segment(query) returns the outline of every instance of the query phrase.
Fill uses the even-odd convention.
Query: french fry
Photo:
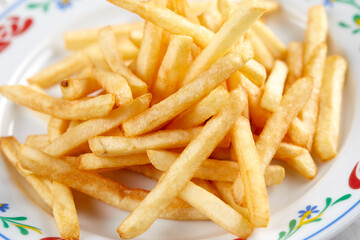
[[[98,170],[96,171],[112,170],[126,167],[136,165],[142,165],[149,164],[150,162],[146,154],[140,154],[118,157],[100,157],[94,155],[94,154],[88,153],[90,154],[84,154],[80,156],[79,161],[79,169],[84,170]]]
[[[216,2],[211,2],[210,6],[207,9],[198,16],[199,21],[201,25],[206,27],[208,29],[216,33],[221,27],[223,23],[221,14],[217,8],[216,6],[211,6],[216,4]]]
[[[78,50],[92,44],[96,42],[98,38],[98,33],[100,29],[101,28],[93,28],[95,29],[79,30],[65,32],[63,36],[66,48],[69,50]],[[115,25],[112,26],[113,29],[115,33],[118,37],[126,36],[129,32],[134,30],[135,29],[142,29],[145,23],[141,22],[134,22],[132,23],[126,23]]]
[[[194,81],[183,87],[173,94],[144,112],[123,123],[123,129],[126,136],[133,136],[145,133],[150,131],[164,123],[165,123],[188,108],[207,94],[227,78],[237,69],[253,56],[253,54],[249,47],[247,42],[244,43],[234,48],[226,55],[218,60],[206,71],[202,74]]]
[[[260,87],[263,85],[267,75],[266,76],[266,71],[265,67],[256,61],[252,59],[251,59],[238,70],[245,76],[253,83],[257,86]]]
[[[124,121],[129,118],[147,109],[150,103],[151,99],[150,94],[146,94],[136,99],[132,102],[127,105],[122,106],[114,110],[107,116],[103,118],[93,119],[84,122],[70,129],[44,148],[43,147],[43,151],[53,156],[60,156],[65,154],[69,152],[82,144],[87,142],[89,138],[99,135],[108,131],[120,125]]]
[[[320,106],[319,117],[317,123],[314,144],[314,148],[322,161],[326,161],[332,159],[337,153],[339,133],[341,108],[342,96],[342,92],[345,80],[345,75],[347,67],[347,63],[345,59],[340,56],[333,55],[327,58],[324,73],[320,96]]]
[[[275,1],[273,1],[263,0],[262,3],[264,6],[266,10],[265,14],[266,13],[272,13],[276,11],[280,8],[280,3]]]
[[[239,192],[238,188],[240,184],[238,178],[242,184],[245,197],[246,205],[249,210],[250,222],[256,227],[266,227],[270,218],[269,202],[268,200],[265,182],[261,161],[253,138],[250,124],[248,119],[241,116],[237,120],[232,130],[232,138],[233,146],[239,166],[240,174],[235,181],[232,187],[235,201],[243,197],[235,194]]]
[[[143,32],[144,31],[140,30],[135,29],[137,30],[132,30],[129,34],[129,38],[134,45],[138,48],[142,47],[141,46],[141,44],[143,36]]]
[[[5,159],[7,159],[25,179],[35,191],[40,198],[48,207],[52,208],[52,201],[51,182],[44,178],[37,176],[30,171],[23,169],[21,165],[20,166],[20,161],[18,157],[18,151],[20,147],[20,143],[13,137],[0,137],[0,149]]]
[[[102,87],[106,91],[115,95],[116,103],[119,106],[124,105],[132,101],[133,99],[131,90],[127,81],[124,77],[117,73],[115,73],[105,70],[98,68],[93,68],[92,71],[94,76]]]
[[[5,97],[16,103],[46,114],[59,118],[69,120],[85,120],[93,118],[107,116],[112,109],[114,104],[114,96],[111,94],[102,95],[92,98],[81,100],[67,101],[69,100],[60,99],[52,97],[34,90],[29,87],[20,85],[0,86],[0,93]]]
[[[303,71],[303,43],[299,42],[290,42],[288,46],[287,60],[288,68],[289,70],[287,79],[285,83],[284,92],[286,92],[296,80],[302,77]]]
[[[264,175],[265,179],[265,182],[270,185],[277,185],[281,183],[285,177],[285,170],[282,166],[278,165],[271,165],[271,169],[269,166],[266,170],[266,174]]]
[[[226,160],[230,159],[230,150],[227,148],[221,148],[217,147],[217,149],[216,147],[210,156],[210,158],[222,160]]]
[[[96,91],[100,89],[101,87],[98,83],[95,78],[91,77],[92,78],[68,78],[61,81],[59,85],[62,93],[63,98],[67,100],[74,100],[87,96],[87,95]]]
[[[163,171],[161,171],[152,166],[151,164],[146,164],[148,165],[144,165],[130,166],[125,168],[131,171],[142,175],[157,181],[160,179],[163,173]]]
[[[242,180],[240,175],[239,173],[233,182],[231,189],[231,190],[233,197],[234,200],[236,204],[240,206],[243,204],[245,196],[243,181]]]
[[[210,193],[214,195],[219,198],[220,198],[220,196],[217,190],[210,181],[196,178],[193,178],[191,181],[195,184],[204,189]]]
[[[62,238],[67,239],[75,239],[73,240],[79,239],[80,232],[79,228],[79,224],[76,210],[71,191],[68,187],[60,183],[53,181],[52,186],[52,196],[53,194],[52,202],[54,219],[58,229]]]
[[[95,198],[117,208],[130,211],[134,209],[139,205],[140,201],[144,199],[148,192],[141,189],[130,189],[123,185],[114,181],[105,178],[97,174],[86,171],[82,171],[61,159],[53,157],[33,148],[23,145],[22,145],[19,151],[19,156],[21,164],[28,169],[39,175],[64,184],[70,186],[70,187]],[[179,199],[174,199],[174,201],[170,203],[168,207],[161,216],[163,218],[183,220],[203,220],[207,218],[202,214]]]
[[[40,86],[45,88],[50,87],[58,83],[62,80],[71,76],[75,73],[80,70],[88,64],[87,61],[84,61],[84,56],[82,52],[77,52],[73,54],[57,63],[45,68],[38,73],[29,78],[28,77],[28,82],[32,84],[36,84]]]
[[[252,29],[249,29],[246,33],[246,39],[248,39],[251,43],[253,47],[254,51],[254,59],[261,64],[268,70],[272,70],[274,63],[274,58],[270,51],[267,48],[263,42]]]
[[[49,121],[47,129],[49,141],[51,142],[52,141],[59,136],[64,133],[67,129],[69,125],[69,122],[70,121],[57,118],[51,117]]]
[[[286,47],[280,40],[265,24],[260,21],[256,21],[252,26],[252,28],[255,32],[263,41],[266,46],[276,59],[284,59],[286,55],[287,50]]]
[[[205,97],[199,102],[189,109],[180,115],[165,128],[170,129],[174,129],[181,128],[185,129],[197,126],[205,121],[218,112],[225,102],[229,100],[229,94],[224,88],[220,86],[212,91],[209,95]]]
[[[34,148],[41,149],[41,148],[46,146],[50,143],[48,135],[30,135],[26,137],[24,144],[25,144]]]
[[[159,69],[157,77],[154,83],[152,88],[153,100],[152,104],[155,104],[166,98],[172,94],[180,87],[180,83],[182,79],[183,74],[186,69],[191,49],[193,43],[191,38],[186,36],[179,35],[171,36],[168,48]]]
[[[313,55],[315,51],[322,43],[326,42],[327,35],[328,31],[328,22],[327,18],[326,13],[322,5],[317,5],[309,8],[308,15],[308,19],[306,31],[305,36],[303,64],[307,65]]]
[[[310,77],[306,77],[300,79],[296,81],[283,97],[277,111],[273,113],[267,121],[265,126],[256,142],[256,146],[259,154],[262,167],[264,172],[267,167],[275,154],[278,147],[281,141],[284,137],[289,127],[291,122],[297,115],[306,103],[311,95],[311,93],[313,90],[313,81]]]
[[[235,3],[231,0],[218,0],[217,2],[217,6],[220,12],[222,17],[222,21],[223,23],[228,20],[229,17],[232,12],[235,8]]]
[[[286,63],[283,62],[279,60],[276,60],[274,64],[274,68],[272,69],[271,73],[268,78],[265,85],[263,94],[261,99],[260,106],[270,111],[271,112],[275,112],[279,106],[280,102],[282,98],[284,86],[288,71],[288,67],[287,67]]]

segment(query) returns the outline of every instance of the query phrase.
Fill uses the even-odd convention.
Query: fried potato
[[[89,78],[68,78],[61,81],[59,85],[62,93],[62,97],[67,100],[75,100],[86,96],[100,89],[101,87],[95,78],[91,77]]]
[[[263,85],[267,75],[266,72],[266,70],[264,66],[252,59],[251,59],[239,69],[241,73],[245,76],[253,83],[259,87],[260,87]]]
[[[284,92],[286,92],[296,80],[302,77],[303,71],[303,43],[301,42],[290,42],[288,46],[287,60],[288,68],[288,75],[287,79],[285,83]]]
[[[249,29],[246,33],[246,39],[248,39],[251,43],[253,47],[254,51],[254,59],[265,67],[268,71],[271,70],[274,64],[274,58],[270,51],[267,48],[261,38],[259,38],[255,32],[251,29]]]
[[[59,136],[65,132],[66,132],[67,129],[69,125],[69,122],[70,121],[57,118],[51,117],[53,118],[50,118],[47,129],[49,141],[51,142],[52,141]]]

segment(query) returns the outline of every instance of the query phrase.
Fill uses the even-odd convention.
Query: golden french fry
[[[232,130],[232,142],[239,166],[240,172],[232,187],[235,201],[243,197],[237,195],[239,186],[243,186],[243,190],[245,197],[246,205],[249,210],[250,222],[256,227],[266,227],[270,218],[269,202],[268,200],[265,182],[262,165],[253,137],[249,120],[241,116],[237,120]]]
[[[271,115],[267,121],[265,126],[256,142],[256,146],[259,154],[262,167],[264,172],[267,167],[275,154],[278,147],[281,141],[284,137],[289,127],[291,122],[297,115],[301,110],[308,100],[313,90],[313,81],[311,77],[307,77],[299,79],[292,86],[285,94],[282,98],[281,102],[278,109]]]
[[[159,180],[161,177],[163,173],[164,172],[157,169],[150,164],[146,164],[148,165],[145,165],[131,166],[125,168],[131,171],[142,175],[145,176],[154,180]]]
[[[132,93],[128,83],[124,77],[117,73],[115,73],[105,70],[98,68],[93,68],[92,71],[94,76],[102,87],[106,91],[115,95],[116,103],[119,106],[127,104],[133,100]]]
[[[67,239],[72,239],[76,240],[79,239],[80,232],[79,228],[79,224],[76,210],[71,190],[66,186],[53,180],[52,187],[52,194],[53,198],[52,199],[53,213],[56,225],[62,238]]]
[[[32,84],[36,84],[44,88],[49,87],[58,83],[62,80],[71,76],[75,73],[80,70],[88,64],[86,60],[84,61],[85,58],[82,52],[76,52],[68,57],[50,66],[45,68],[38,73],[29,78],[28,77],[28,82]]]
[[[195,178],[194,177],[191,181],[195,184],[204,189],[210,193],[214,195],[219,198],[220,198],[220,196],[217,190],[211,182],[207,180]]]
[[[111,94],[102,95],[88,99],[71,101],[55,98],[34,90],[29,87],[20,85],[0,86],[0,93],[5,97],[16,103],[32,109],[58,118],[70,120],[85,120],[93,118],[107,116],[112,109],[114,104],[114,96]]]
[[[281,183],[285,177],[285,170],[282,166],[278,165],[270,165],[266,170],[266,174],[264,175],[265,179],[265,182],[270,185],[277,185]]]
[[[263,0],[262,3],[264,6],[266,10],[265,14],[266,13],[273,13],[273,12],[278,10],[280,7],[280,3],[275,1],[271,1]]]
[[[179,35],[171,36],[168,48],[160,66],[157,76],[152,88],[153,99],[152,104],[155,104],[166,98],[172,94],[180,87],[180,83],[182,79],[183,74],[186,69],[190,54],[191,48],[193,43],[191,38],[187,36]]]
[[[271,70],[273,68],[274,62],[274,58],[270,51],[267,48],[262,40],[257,35],[252,29],[249,29],[246,33],[246,39],[248,39],[251,43],[253,47],[254,51],[254,59],[264,66],[267,70]]]
[[[69,125],[69,122],[70,121],[57,118],[51,117],[49,121],[47,129],[49,141],[51,142],[52,141],[59,136],[65,132],[66,132],[67,129]]]
[[[130,166],[137,165],[142,165],[149,164],[150,162],[146,154],[141,154],[133,155],[118,157],[100,157],[93,155],[95,154],[88,153],[90,154],[84,154],[80,156],[79,161],[79,169],[84,170],[98,170],[96,171],[112,170]]]
[[[202,74],[194,81],[180,89],[176,92],[157,104],[153,105],[150,109],[123,123],[123,129],[126,136],[134,136],[148,132],[168,121],[182,112],[198,101],[232,74],[237,69],[253,56],[253,54],[249,47],[248,43],[244,41],[244,43],[235,47],[226,55],[217,61],[206,71]]]
[[[280,102],[282,98],[284,86],[288,71],[288,68],[286,64],[280,60],[276,60],[273,68],[266,82],[260,104],[261,107],[266,109],[270,111],[271,112],[275,112],[279,106]]]
[[[322,161],[326,161],[332,159],[337,153],[339,133],[340,123],[340,119],[342,96],[342,92],[345,80],[345,75],[347,67],[347,63],[345,59],[340,56],[335,55],[327,58],[321,90],[320,97],[320,109],[316,129],[314,144],[314,148]]]
[[[137,30],[132,30],[129,34],[129,38],[136,47],[139,48],[141,47],[141,44],[143,36],[143,31],[141,30],[135,29]]]
[[[192,107],[180,115],[165,128],[170,129],[174,129],[181,128],[185,129],[197,126],[205,121],[215,114],[224,106],[225,102],[229,100],[229,93],[223,87],[219,86],[219,87],[213,90],[213,91]]]
[[[136,208],[149,192],[141,189],[131,189],[121,184],[103,177],[95,173],[83,171],[61,159],[48,155],[40,151],[24,145],[22,145],[19,151],[19,156],[21,164],[28,169],[39,175],[64,184],[70,186],[70,187],[95,198],[117,208],[130,211]],[[182,201],[178,199],[174,199],[161,216],[163,218],[183,220],[203,220],[207,218],[198,211]]]
[[[48,135],[30,135],[26,137],[24,144],[25,144],[34,148],[41,149],[41,148],[46,146],[50,143]]]
[[[44,148],[43,147],[43,151],[53,156],[59,156],[63,155],[67,153],[86,142],[92,137],[102,134],[114,128],[119,126],[122,122],[131,117],[143,111],[148,108],[151,100],[151,94],[146,94],[136,99],[132,102],[127,105],[122,106],[114,110],[107,116],[103,118],[93,119],[84,122],[70,129]]]
[[[241,206],[244,202],[245,194],[244,189],[243,182],[240,175],[239,173],[233,182],[231,189],[231,190],[233,197],[234,200],[237,205]]]
[[[230,152],[229,148],[220,148],[219,147],[215,148],[215,149],[210,156],[210,158],[222,160],[229,160],[230,158]]]
[[[322,5],[318,5],[310,8],[309,7],[308,16],[307,28],[306,30],[305,37],[303,63],[305,65],[307,65],[313,55],[315,51],[322,43],[326,42],[327,35],[328,31],[328,22],[325,10]]]
[[[290,42],[288,46],[287,61],[289,71],[288,74],[284,89],[284,92],[286,92],[296,80],[302,77],[303,71],[303,43],[301,42]]]
[[[199,15],[198,18],[201,25],[212,31],[216,33],[221,27],[223,23],[221,14],[216,7],[212,6],[211,6]]]
[[[59,85],[62,93],[63,98],[69,100],[73,100],[81,98],[100,89],[101,87],[98,83],[95,78],[91,77],[89,78],[70,78],[62,80]]]
[[[238,70],[253,83],[257,86],[260,87],[264,84],[266,77],[267,76],[265,67],[256,61],[252,59],[251,59]]]

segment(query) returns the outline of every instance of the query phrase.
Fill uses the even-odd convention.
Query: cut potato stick
[[[245,76],[253,83],[257,86],[260,87],[264,84],[266,77],[266,71],[265,67],[256,61],[252,59],[251,59],[238,70]]]
[[[245,195],[243,182],[239,173],[238,174],[233,182],[231,189],[231,194],[232,192],[233,198],[234,200],[237,205],[242,206],[242,205],[244,202]],[[244,205],[246,206],[245,203]],[[248,220],[250,220],[249,218]]]
[[[71,76],[75,73],[80,70],[88,64],[87,61],[84,61],[84,56],[82,52],[77,52],[51,66],[45,68],[36,74],[29,78],[28,77],[28,82],[32,84],[36,84],[40,86],[45,88],[50,87],[58,83],[62,80]]]
[[[52,202],[54,219],[60,234],[62,238],[67,239],[75,239],[73,240],[79,239],[80,232],[79,228],[79,224],[76,210],[71,191],[68,187],[60,183],[53,181],[52,186],[52,196],[53,194]]]
[[[222,20],[221,14],[220,13],[216,7],[211,6],[211,7],[207,9],[198,16],[199,21],[201,25],[206,27],[208,29],[216,33],[221,27],[223,23]]]
[[[271,169],[269,166],[266,170],[266,174],[264,175],[265,179],[265,182],[270,185],[277,185],[281,183],[285,177],[285,170],[282,166],[278,165],[271,165]]]
[[[0,93],[5,97],[16,103],[46,114],[59,118],[69,120],[86,120],[88,119],[106,116],[112,109],[114,105],[114,96],[111,94],[107,94],[87,99],[70,101],[62,99],[55,98],[34,90],[29,87],[20,85],[0,86]]]
[[[157,181],[160,179],[163,173],[163,171],[161,171],[152,166],[151,164],[146,164],[148,165],[144,165],[130,166],[125,168],[131,171],[142,175]]]
[[[272,13],[280,9],[280,3],[275,1],[269,0],[271,1],[265,0],[263,0],[262,3],[263,4],[265,9],[266,9],[266,12],[264,13]]]
[[[130,211],[134,209],[138,206],[142,199],[144,199],[148,192],[141,189],[130,189],[123,185],[114,181],[105,178],[97,174],[86,171],[82,171],[61,159],[53,157],[33,148],[23,145],[22,145],[19,151],[19,157],[22,165],[28,169],[39,175],[64,184],[83,193],[95,198],[117,208]],[[163,218],[183,220],[203,220],[207,218],[202,214],[179,199],[174,199],[161,216]]]
[[[222,21],[223,23],[228,20],[229,17],[232,12],[236,7],[235,8],[235,3],[231,0],[218,0],[217,2],[217,6],[220,12],[222,17]]]
[[[94,43],[98,40],[98,33],[100,29],[101,28],[93,28],[95,29],[79,30],[65,32],[63,36],[66,48],[69,50],[77,50],[85,47]],[[145,23],[141,22],[134,22],[130,23],[125,23],[111,26],[114,31],[114,32],[118,37],[127,36],[127,34],[135,29],[142,29]]]
[[[50,142],[54,140],[54,139],[58,137],[66,131],[69,125],[69,122],[70,121],[57,118],[51,117],[49,121],[47,129],[49,140]]]
[[[172,94],[180,87],[180,83],[187,66],[189,59],[191,48],[193,43],[191,38],[187,36],[179,35],[175,35],[170,38],[169,45],[160,67],[158,73],[157,77],[153,85],[152,89],[153,99],[152,104],[155,104],[166,98]]]
[[[195,184],[204,189],[210,193],[214,195],[219,198],[220,198],[220,196],[217,190],[210,181],[196,178],[193,178],[191,181]]]
[[[48,135],[30,135],[26,137],[24,144],[25,144],[34,148],[41,149],[41,148],[46,146],[50,143]]]
[[[138,48],[142,47],[141,46],[141,44],[143,36],[143,32],[144,31],[140,30],[135,29],[137,30],[132,30],[129,34],[129,38],[134,45]]]
[[[150,162],[146,154],[141,154],[133,155],[118,157],[100,157],[93,155],[95,154],[88,153],[90,154],[84,154],[80,156],[79,161],[79,169],[84,170],[112,170],[125,167],[136,165],[142,165],[149,164]]]
[[[256,21],[252,26],[252,28],[258,36],[259,37],[263,40],[263,42],[276,59],[284,59],[286,56],[287,49],[286,47],[281,41],[270,29],[270,28],[260,21]]]
[[[133,99],[131,90],[127,81],[124,77],[117,73],[115,73],[105,70],[98,68],[93,68],[92,71],[94,76],[102,87],[106,91],[115,95],[116,103],[119,106],[124,105],[132,101]]]
[[[53,142],[44,148],[43,147],[43,151],[53,156],[60,156],[65,154],[69,152],[82,144],[87,142],[89,138],[102,134],[114,128],[119,126],[122,122],[131,117],[143,111],[148,108],[151,100],[150,94],[146,94],[136,99],[132,102],[127,105],[118,108],[114,110],[107,116],[103,118],[93,119],[87,121],[80,124],[75,127],[71,128],[66,132],[53,141]]]
[[[191,64],[187,70],[186,74],[183,81],[183,86],[191,82],[201,73],[206,69],[208,69],[215,61],[221,57],[237,42],[241,39],[241,37],[252,24],[263,14],[264,10],[261,5],[251,1],[243,1],[241,5],[233,15],[223,25],[200,54]]]
[[[172,199],[176,197],[186,185],[194,175],[196,171],[203,161],[208,157],[218,144],[226,135],[233,123],[234,119],[238,114],[235,110],[232,110],[230,106],[226,105],[223,110],[206,124],[199,135],[188,145],[176,161],[164,175],[157,185],[140,204],[121,224],[117,230],[120,236],[124,238],[128,238],[137,236],[142,233],[151,226],[151,225],[166,207]]]
[[[123,129],[126,136],[133,136],[146,133],[165,123],[185,110],[205,96],[212,90],[219,85],[248,60],[254,55],[249,48],[249,43],[245,42],[234,48],[226,55],[217,61],[194,81],[180,89],[176,92],[157,104],[153,105],[150,109],[123,123]]]
[[[312,57],[315,51],[321,44],[326,42],[328,30],[328,22],[325,10],[322,5],[317,5],[309,8],[308,15],[308,19],[306,31],[305,36],[304,51],[303,62],[306,66]]]
[[[284,91],[285,92],[287,91],[296,80],[302,77],[303,71],[303,43],[299,42],[290,42],[288,46],[287,61],[288,66],[288,70],[289,70],[287,79],[285,84]]]
[[[284,137],[289,127],[291,122],[297,115],[306,103],[311,95],[313,88],[313,80],[309,77],[298,79],[283,97],[277,111],[272,114],[267,121],[265,126],[256,142],[256,146],[259,154],[262,167],[264,172],[267,167],[275,154],[278,147],[281,141]]]
[[[21,165],[20,166],[20,161],[18,157],[18,151],[20,147],[20,143],[13,137],[0,137],[0,149],[5,159],[7,159],[25,179],[35,191],[40,198],[48,207],[52,208],[52,201],[51,182],[44,178],[37,176],[30,171],[23,169]]]
[[[311,137],[309,131],[309,130],[304,122],[302,121],[297,117],[292,121],[288,130],[287,135],[292,143],[293,143],[298,146],[301,146],[306,147],[306,142],[307,144],[310,140],[308,139]]]
[[[314,146],[317,153],[322,161],[326,161],[331,159],[336,156],[337,152],[340,126],[340,119],[342,96],[342,92],[345,80],[345,75],[347,67],[347,63],[345,59],[340,56],[334,56],[328,57],[326,62],[320,96],[320,106],[319,117],[317,122]]]
[[[209,95],[205,97],[199,102],[189,109],[180,115],[165,128],[170,129],[174,129],[181,128],[185,129],[197,126],[205,121],[218,112],[225,102],[229,100],[229,93],[223,87],[219,86],[219,87],[213,90]]]
[[[222,160],[229,160],[230,158],[230,152],[229,148],[221,148],[217,147],[217,149],[216,147],[210,156],[210,158]]]
[[[246,39],[248,39],[251,43],[253,47],[254,51],[254,59],[265,67],[267,70],[271,70],[273,66],[274,62],[274,58],[270,51],[267,48],[263,42],[252,29],[249,29],[246,33]]]
[[[288,71],[288,68],[286,64],[280,60],[276,60],[274,64],[274,66],[266,82],[260,104],[261,107],[266,109],[270,111],[271,112],[275,112],[277,109],[279,105],[282,98],[284,86]]]
[[[95,78],[91,77],[92,78],[71,78],[62,80],[59,85],[62,93],[63,98],[67,100],[73,100],[81,98],[100,89],[101,87],[98,83]]]
[[[249,211],[250,221],[255,227],[266,227],[270,218],[269,202],[268,200],[265,182],[262,166],[260,159],[253,137],[249,120],[241,116],[237,120],[231,132],[232,136],[233,147],[239,164],[240,174],[235,181],[232,187],[235,201],[243,197],[237,195],[239,184],[237,180],[240,178],[242,184],[245,197],[246,205]]]

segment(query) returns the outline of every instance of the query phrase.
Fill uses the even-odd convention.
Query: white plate
[[[330,52],[344,55],[348,60],[350,65],[347,82],[345,83],[339,155],[332,161],[327,163],[319,163],[319,174],[313,181],[309,182],[287,167],[283,185],[268,187],[272,216],[269,226],[264,229],[257,229],[249,240],[275,239],[328,239],[351,222],[360,213],[360,174],[358,164],[360,129],[355,123],[360,121],[359,110],[360,103],[356,96],[360,93],[359,84],[354,80],[360,77],[360,68],[356,67],[360,61],[358,31],[360,31],[360,6],[351,0],[345,2],[306,0],[282,0],[283,8],[278,14],[272,14],[267,21],[270,26],[286,43],[292,40],[303,40],[307,8],[315,4],[326,4],[330,25]],[[77,0],[71,1],[70,5],[64,6],[57,0],[18,0],[0,15],[0,84],[26,83],[26,78],[65,55],[60,35],[66,30],[106,25],[120,22],[135,21],[137,17],[104,1],[93,1]],[[50,239],[59,235],[51,215],[51,211],[45,206],[16,172],[5,161],[0,161],[0,220],[0,239]],[[82,240],[117,239],[116,228],[129,213],[111,207],[75,192],[75,200],[78,209]],[[233,236],[211,222],[187,222],[163,220],[157,220],[151,228],[137,239],[237,239]],[[22,142],[28,134],[40,134],[46,132],[46,124],[30,111],[16,105],[2,98],[0,108],[0,136],[14,135]],[[131,183],[131,187],[143,187],[149,189],[156,183],[137,180]],[[110,176],[120,181],[133,176],[129,173],[121,172],[114,176]],[[312,211],[310,219],[300,219],[300,210]]]

